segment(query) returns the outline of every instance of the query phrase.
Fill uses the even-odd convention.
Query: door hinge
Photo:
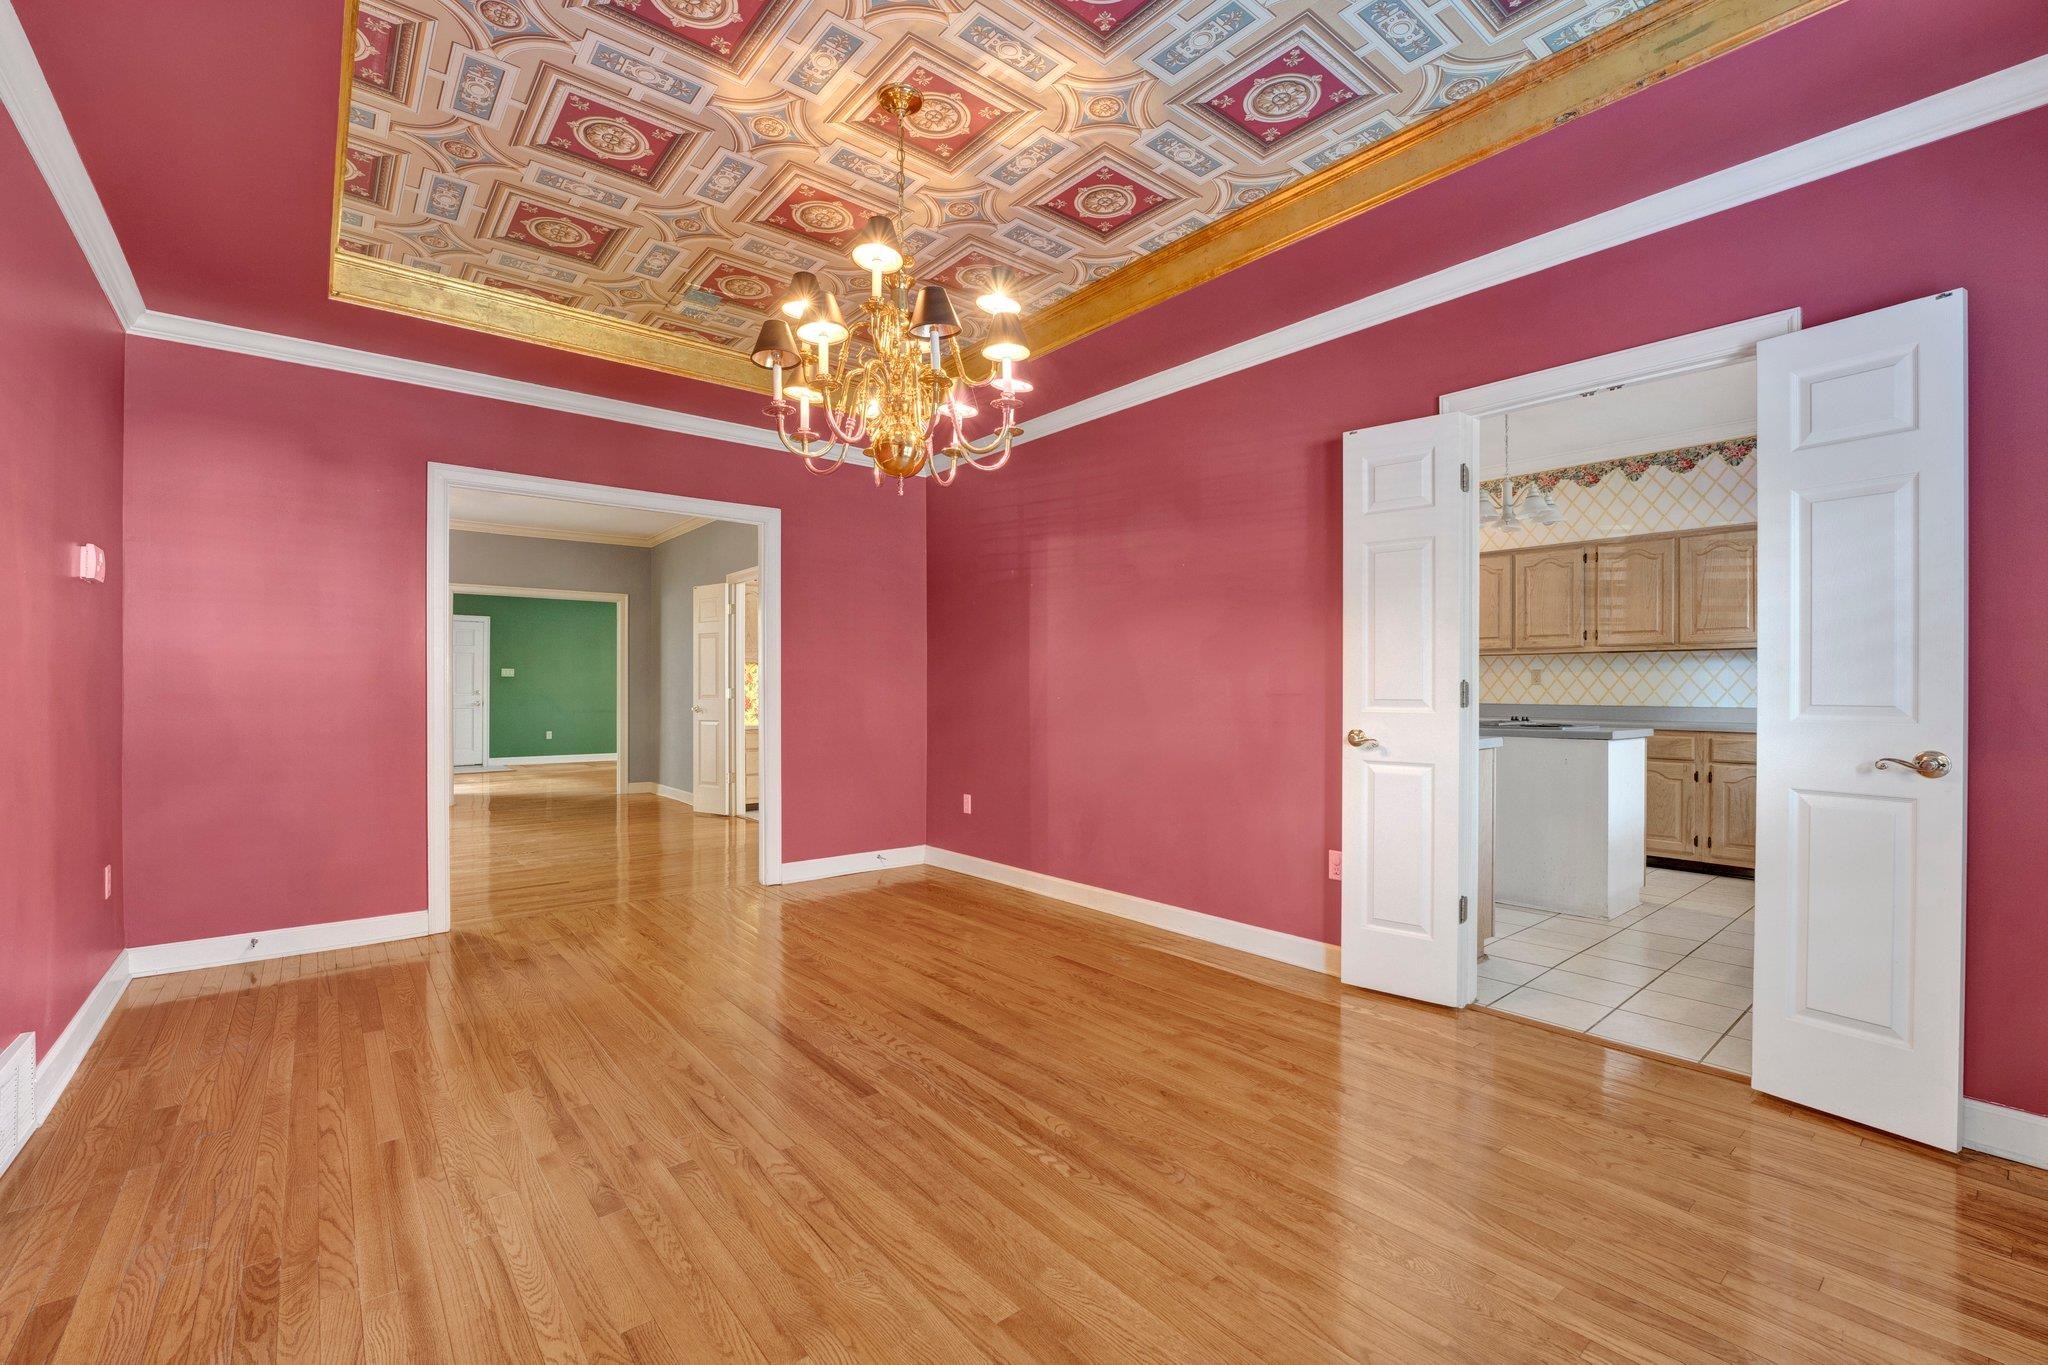
[[[1458,903],[1458,921],[1461,925],[1467,922],[1469,915],[1469,902],[1468,897],[1460,895]]]
[[[1468,464],[1460,464],[1460,491],[1470,492],[1470,470]]]
[[[1469,680],[1460,680],[1460,708],[1469,708],[1471,701],[1470,687]]]

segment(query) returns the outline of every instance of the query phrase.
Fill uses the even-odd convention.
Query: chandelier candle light
[[[989,320],[978,351],[989,370],[974,379],[959,345],[961,326],[944,286],[918,283],[898,231],[906,220],[905,119],[919,110],[923,97],[909,84],[884,86],[879,101],[896,122],[897,213],[871,218],[849,251],[854,264],[868,274],[869,294],[849,327],[836,298],[811,271],[800,272],[755,341],[752,359],[773,374],[772,414],[780,441],[815,473],[832,473],[857,449],[874,463],[876,481],[913,478],[928,469],[939,484],[950,484],[963,465],[990,471],[1002,467],[1020,430],[1015,421],[1018,398],[1032,388],[1014,368],[1030,354],[1022,330],[1014,280],[997,269],[976,306]],[[996,423],[977,439],[968,435],[968,421],[980,413],[969,397],[977,388],[992,392]]]

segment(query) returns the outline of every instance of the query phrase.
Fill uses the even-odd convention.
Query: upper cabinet
[[[1508,652],[1514,648],[1513,624],[1512,553],[1502,552],[1480,556],[1478,647],[1483,652]]]
[[[1755,527],[1691,534],[1681,541],[1679,632],[1690,648],[1754,648],[1757,636],[1757,543]]]
[[[1579,649],[1587,643],[1590,633],[1586,618],[1586,573],[1591,553],[1582,545],[1515,551],[1512,557],[1513,638],[1516,651],[1554,651]]]
[[[1678,639],[1678,540],[1667,536],[1598,543],[1592,547],[1593,611],[1591,643],[1602,649],[1647,649],[1674,648]]]
[[[1756,528],[1723,528],[1489,553],[1480,557],[1480,651],[1485,654],[1638,651],[1750,648],[1756,643]]]

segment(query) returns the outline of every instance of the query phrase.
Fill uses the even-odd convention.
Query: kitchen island
[[[1501,903],[1550,912],[1607,920],[1639,904],[1645,869],[1645,778],[1649,727],[1580,721],[1481,721],[1481,736],[1503,740],[1498,759],[1495,827],[1495,898]]]

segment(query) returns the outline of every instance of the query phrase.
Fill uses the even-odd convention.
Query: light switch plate
[[[510,667],[505,667],[500,670],[500,677],[511,677],[515,676],[515,669]]]
[[[1328,854],[1328,879],[1336,881],[1342,881],[1341,856],[1340,851],[1330,850]]]

